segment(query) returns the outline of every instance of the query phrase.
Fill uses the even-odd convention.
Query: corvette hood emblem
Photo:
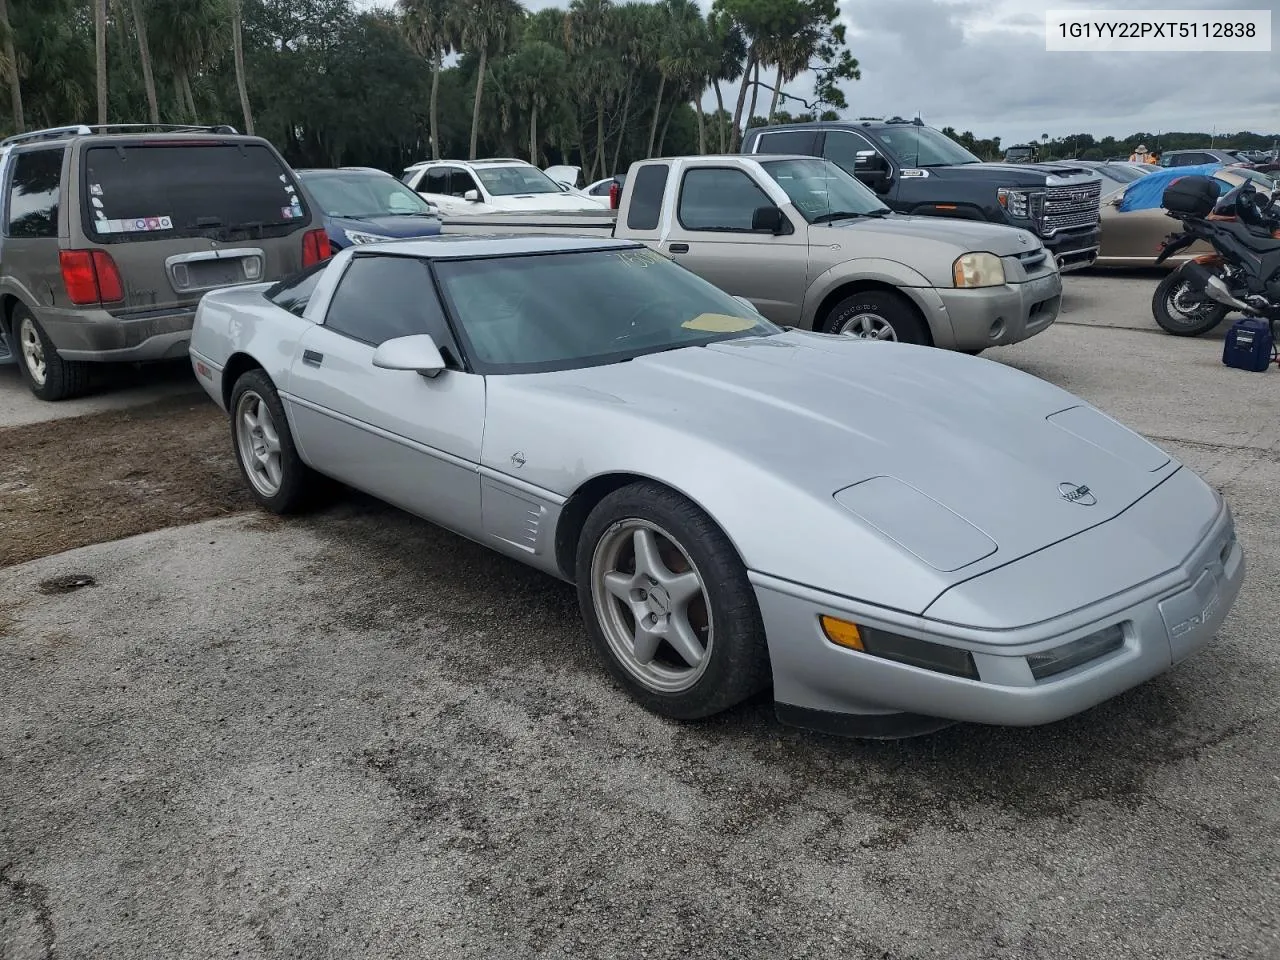
[[[1063,482],[1058,485],[1059,494],[1064,500],[1084,506],[1092,506],[1097,503],[1097,499],[1088,486],[1075,484],[1071,482]]]

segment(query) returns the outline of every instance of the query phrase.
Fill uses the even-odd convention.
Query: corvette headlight
[[[387,236],[359,231],[344,229],[344,233],[348,240],[353,244],[363,244],[381,242],[396,239]]]
[[[976,288],[1003,285],[1006,280],[1002,261],[996,255],[985,252],[977,252],[963,255],[954,262],[953,267],[954,285],[959,288]]]

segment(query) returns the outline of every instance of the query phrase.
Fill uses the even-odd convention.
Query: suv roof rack
[[[115,132],[127,133],[148,131],[165,132],[205,132],[225,134],[238,134],[235,127],[225,124],[209,125],[137,123],[133,124],[113,124],[97,125],[81,124],[30,131],[8,137],[0,142],[0,147],[10,146],[41,140],[98,134],[103,135]]]

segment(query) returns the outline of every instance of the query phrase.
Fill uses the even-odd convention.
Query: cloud
[[[1083,132],[1121,136],[1140,131],[1181,130],[1275,132],[1280,126],[1274,106],[1280,98],[1280,73],[1276,69],[1276,53],[1050,53],[1045,50],[1044,15],[1050,9],[1092,9],[1105,4],[1074,0],[843,0],[841,10],[851,32],[851,47],[861,63],[863,80],[847,86],[852,115],[913,115],[919,110],[928,124],[969,129],[980,136],[999,135],[1006,142]],[[1276,0],[1262,6],[1252,0],[1126,0],[1127,9],[1276,8]]]

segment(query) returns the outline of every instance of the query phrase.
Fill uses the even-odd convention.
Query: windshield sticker
[[[89,186],[91,195],[95,197],[101,197],[103,192],[100,184],[96,183],[91,183]]]
[[[92,197],[91,202],[92,206],[101,211],[103,204],[102,200],[97,197]]]
[[[719,314],[705,313],[683,323],[681,326],[686,329],[712,333],[722,333],[741,332],[755,328],[757,324],[752,320],[734,316]]]
[[[647,249],[637,251],[624,251],[616,253],[615,257],[624,264],[642,268],[646,268],[665,259]]]

